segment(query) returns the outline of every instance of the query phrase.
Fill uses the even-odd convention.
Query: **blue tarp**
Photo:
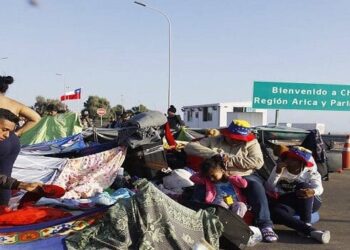
[[[80,134],[74,135],[68,137],[55,140],[54,141],[44,142],[36,144],[24,146],[21,149],[21,154],[32,155],[48,155],[61,154],[71,152],[76,152],[88,146],[84,143],[83,137],[81,133]]]

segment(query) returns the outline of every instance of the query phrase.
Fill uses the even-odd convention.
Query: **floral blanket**
[[[117,171],[121,166],[125,158],[126,152],[126,147],[118,147],[116,148],[99,153],[79,158],[69,159],[59,175],[53,184],[63,187],[66,191],[65,195],[61,198],[73,198],[75,199],[92,197],[99,193],[111,185],[116,177]]]
[[[193,249],[193,246],[203,238],[213,246],[218,249],[219,245],[219,238],[223,230],[223,226],[215,214],[213,210],[202,210],[196,212],[181,205],[167,196],[146,180],[142,179],[136,183],[138,191],[133,197],[126,199],[120,199],[117,203],[109,209],[105,217],[97,224],[73,235],[66,238],[66,245],[68,250],[77,249],[91,250],[94,249],[136,249],[146,250],[157,249],[161,250],[168,249]]]

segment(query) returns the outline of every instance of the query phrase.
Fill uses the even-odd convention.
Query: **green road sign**
[[[345,111],[350,111],[350,85],[325,84],[297,83],[271,82],[262,82],[254,81],[253,100],[253,108],[268,109],[290,109],[313,110]]]

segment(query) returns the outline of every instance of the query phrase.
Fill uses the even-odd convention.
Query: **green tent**
[[[60,114],[53,116],[49,116],[43,117],[37,125],[22,135],[20,139],[21,145],[27,145],[39,143],[67,137],[76,134],[80,133],[82,131],[82,127],[79,119],[79,115],[75,113],[67,112],[69,113]]]

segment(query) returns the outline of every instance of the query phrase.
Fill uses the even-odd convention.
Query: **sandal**
[[[277,241],[278,240],[278,236],[277,235],[273,230],[271,227],[266,227],[262,229],[261,228],[262,237],[264,242],[272,243]]]

